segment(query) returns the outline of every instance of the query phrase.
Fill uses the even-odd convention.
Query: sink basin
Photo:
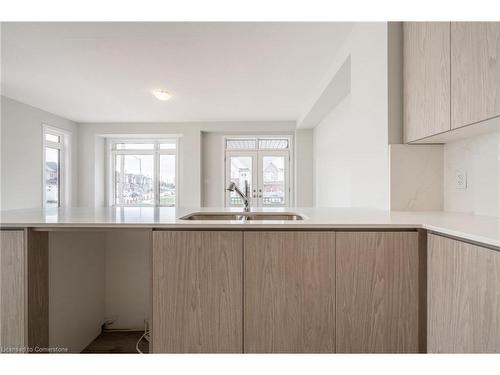
[[[291,221],[304,220],[303,216],[295,213],[277,212],[263,212],[247,213],[243,212],[239,213],[202,213],[198,212],[187,215],[180,218],[182,220],[221,220],[244,221],[263,221],[267,220],[282,221]]]
[[[289,221],[293,221],[302,220],[304,219],[301,215],[292,213],[254,213],[256,214],[251,214],[246,216],[246,220],[252,221],[259,220],[268,220]]]
[[[241,214],[221,213],[193,213],[180,218],[182,220],[235,220],[239,221],[241,220],[245,220],[245,216]]]

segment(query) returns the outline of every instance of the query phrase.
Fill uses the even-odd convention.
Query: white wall
[[[105,290],[105,319],[115,321],[109,328],[118,329],[133,329],[142,330],[144,326],[144,320],[150,317],[151,275],[150,262],[152,242],[151,231],[111,231],[106,233]]]
[[[202,137],[202,198],[201,205],[205,207],[224,207],[224,157],[223,134],[219,133],[203,132]]]
[[[219,179],[221,168],[217,161],[222,151],[222,144],[216,146],[215,139],[208,140],[202,152],[202,133],[219,133],[219,137],[222,133],[241,132],[249,133],[254,132],[293,132],[295,122],[216,122],[212,123],[182,123],[148,124],[127,123],[123,124],[107,123],[100,124],[96,123],[84,124],[79,124],[80,148],[79,166],[80,178],[80,206],[101,206],[105,204],[105,172],[102,168],[105,164],[104,137],[129,134],[179,135],[179,162],[180,166],[179,175],[179,206],[186,207],[199,207],[205,202],[209,205],[223,205],[218,198],[215,198],[217,186],[208,185],[209,192],[203,193],[202,188],[207,186],[203,180],[208,176],[217,184],[223,185],[223,176]],[[201,168],[206,168],[203,172]]]
[[[45,123],[71,132],[72,142],[71,168],[72,174],[71,205],[96,207],[106,205],[106,136],[130,134],[179,135],[179,186],[179,206],[185,207],[214,206],[223,206],[223,162],[222,135],[227,134],[294,134],[295,122],[291,121],[273,122],[236,122],[143,124],[129,123],[104,123],[78,124],[49,113],[2,96],[2,110],[1,143],[2,147],[1,176],[1,209],[42,207],[42,131],[41,124]],[[311,170],[311,139],[302,135],[297,142],[297,155],[301,151],[301,159],[297,158],[296,180],[303,182],[297,185],[296,194],[301,205],[311,205],[311,189],[301,176],[307,177]],[[202,133],[205,140],[202,148]]]
[[[445,144],[444,149],[444,206],[446,211],[470,213],[479,215],[500,216],[500,131],[495,132]],[[465,170],[467,175],[467,189],[457,189],[455,185],[455,174],[456,170]]]
[[[72,164],[70,170],[77,171],[78,128],[76,123],[39,109],[11,99],[1,95],[1,200],[0,205],[2,210],[22,208],[42,207],[42,123],[71,132]],[[72,185],[70,205],[75,205],[78,199],[78,173],[72,173],[71,177]]]
[[[150,271],[151,231],[130,231],[86,232],[51,232],[49,236],[49,345],[63,347],[74,353],[80,352],[100,333],[102,324],[107,320],[115,320],[110,329],[135,329],[140,330],[144,328],[144,319],[150,318],[151,296],[151,276]]]
[[[298,129],[295,133],[295,147],[294,151],[295,167],[295,205],[298,207],[312,207],[314,204],[313,167],[314,163],[313,156],[314,152],[313,147],[314,138],[312,129]]]
[[[105,271],[105,234],[93,232],[50,232],[49,237],[49,346],[54,347],[68,348],[70,353],[79,353],[100,333],[105,313],[105,295],[104,291]]]
[[[350,56],[351,66],[351,85],[350,94],[335,107],[314,130],[314,164],[315,206],[361,207],[386,209],[390,207],[389,167],[388,152],[388,80],[387,23],[357,23],[354,27],[338,53],[335,64],[340,67]]]

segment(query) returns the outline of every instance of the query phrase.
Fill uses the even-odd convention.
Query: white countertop
[[[256,229],[340,229],[344,228],[375,229],[402,229],[407,228],[426,229],[439,233],[500,248],[500,218],[443,212],[420,212],[390,211],[349,208],[314,208],[256,209],[252,212],[293,212],[305,216],[305,220],[297,221],[253,221],[249,222],[233,221],[207,221],[181,220],[180,217],[193,212],[241,212],[241,209],[214,208],[200,208],[184,209],[176,208],[130,207],[116,208],[82,208],[9,210],[0,212],[0,226],[4,228],[34,227],[57,228],[63,227],[70,228],[169,228],[184,229],[193,228],[222,229],[227,228]]]

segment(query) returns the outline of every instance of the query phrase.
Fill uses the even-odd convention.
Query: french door
[[[226,166],[225,177],[226,187],[233,181],[244,193],[245,181],[248,181],[250,188],[250,205],[254,207],[285,207],[290,205],[290,162],[289,151],[271,151],[263,150],[261,151],[226,151]],[[243,205],[243,201],[236,192],[226,192],[225,201],[227,207],[238,207]]]

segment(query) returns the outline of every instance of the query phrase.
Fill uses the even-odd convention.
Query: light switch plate
[[[458,189],[463,190],[467,189],[467,174],[465,169],[459,169],[455,170],[455,188]]]

